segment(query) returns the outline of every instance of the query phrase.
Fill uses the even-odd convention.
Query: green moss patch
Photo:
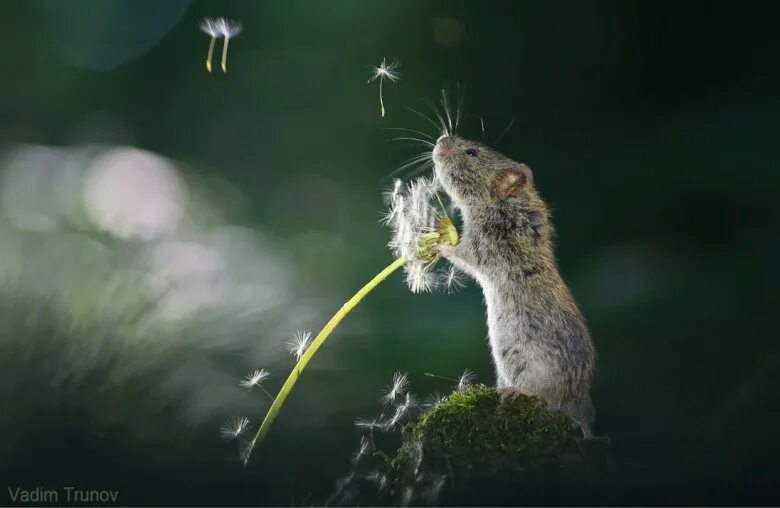
[[[523,396],[503,402],[495,388],[479,385],[450,395],[431,412],[425,413],[404,428],[401,447],[389,466],[396,493],[431,491],[431,482],[439,485],[436,501],[429,497],[428,503],[457,504],[480,504],[533,502],[542,496],[549,500],[550,489],[576,486],[588,488],[608,478],[606,451],[609,442],[603,439],[581,439],[579,430],[567,416],[547,410],[540,398]]]

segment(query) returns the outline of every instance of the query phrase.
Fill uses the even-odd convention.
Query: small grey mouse
[[[596,358],[595,348],[584,320],[569,289],[560,276],[554,253],[554,230],[548,208],[536,190],[531,170],[482,144],[447,134],[438,139],[433,152],[436,176],[462,216],[463,228],[460,242],[456,246],[438,245],[440,253],[458,268],[472,276],[482,288],[486,304],[490,347],[496,370],[498,388],[504,397],[522,394],[539,396],[553,409],[561,411],[579,423],[585,436],[592,437],[591,427],[595,416],[590,393]]]

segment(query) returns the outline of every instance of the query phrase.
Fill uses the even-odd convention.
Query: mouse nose
[[[454,152],[455,144],[453,138],[447,134],[444,134],[438,138],[434,150],[434,156],[440,156],[445,157],[450,156]]]

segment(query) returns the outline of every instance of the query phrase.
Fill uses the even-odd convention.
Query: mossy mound
[[[606,453],[607,439],[582,439],[578,428],[567,416],[547,410],[543,401],[536,397],[521,396],[503,402],[495,388],[479,385],[450,395],[430,412],[423,414],[405,427],[401,446],[390,467],[392,482],[397,496],[412,497],[412,504],[525,504],[550,500],[550,494],[559,492],[563,486],[573,495],[579,486],[588,490],[609,477]],[[424,498],[418,498],[415,494],[424,494]]]

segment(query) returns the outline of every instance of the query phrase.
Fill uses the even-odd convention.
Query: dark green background
[[[773,2],[288,1],[34,0],[1,4],[0,141],[63,145],[94,142],[130,144],[184,162],[192,173],[216,174],[239,187],[242,203],[222,203],[231,221],[267,231],[284,241],[304,284],[330,296],[322,312],[330,312],[391,259],[385,230],[377,223],[386,176],[419,148],[386,141],[395,135],[386,126],[431,130],[405,106],[425,110],[442,88],[463,90],[463,136],[481,137],[480,117],[491,142],[515,119],[497,149],[530,166],[556,220],[560,266],[588,320],[601,358],[594,390],[598,433],[610,435],[617,460],[633,471],[631,485],[595,502],[642,504],[777,503],[780,343],[780,231],[778,224],[780,137],[780,4]],[[216,420],[187,427],[172,408],[138,417],[158,427],[149,440],[124,438],[137,423],[129,418],[108,426],[93,423],[108,411],[131,414],[154,396],[155,376],[96,394],[100,372],[89,389],[63,394],[41,387],[12,395],[0,418],[14,420],[14,401],[33,396],[41,418],[35,434],[1,436],[16,452],[0,458],[0,484],[120,488],[121,504],[319,504],[344,472],[359,435],[350,422],[377,411],[376,395],[395,369],[409,371],[415,391],[448,390],[448,385],[423,376],[424,371],[456,376],[468,366],[485,382],[493,382],[480,291],[473,284],[457,295],[411,295],[397,276],[374,292],[352,317],[371,323],[369,335],[344,329],[325,346],[289,400],[269,442],[242,471],[231,447],[217,440]],[[229,75],[206,73],[202,63],[209,39],[197,29],[203,16],[228,16],[242,21],[244,32],[231,42]],[[386,119],[379,118],[376,82],[368,85],[369,67],[386,57],[402,61],[402,80],[385,86]],[[340,239],[348,248],[334,251],[295,240],[310,231]],[[122,130],[77,128],[96,114],[121,120]],[[237,380],[245,372],[240,350],[219,357]],[[28,385],[24,371],[10,370],[10,385]],[[274,390],[284,379],[280,373],[268,383]],[[257,323],[257,340],[263,340],[263,323]],[[54,325],[45,338],[60,334]]]

